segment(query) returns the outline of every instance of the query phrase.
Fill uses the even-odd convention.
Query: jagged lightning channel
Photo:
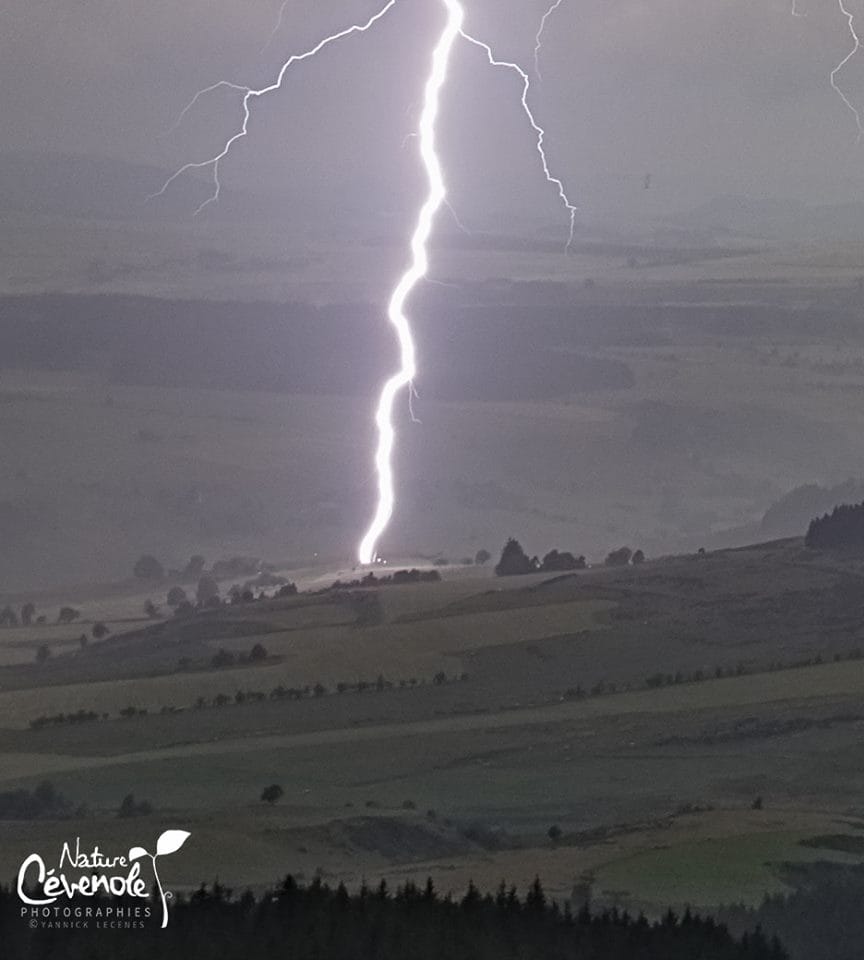
[[[283,0],[279,10],[276,22],[267,40],[262,48],[262,53],[266,51],[281,29],[285,14],[290,0]]]
[[[541,20],[538,31],[535,37],[534,60],[535,74],[537,78],[542,80],[540,65],[540,54],[542,46],[542,39],[548,20],[561,4],[564,0],[556,0],[547,10],[544,14]]]
[[[864,136],[864,125],[859,111],[843,91],[836,83],[836,78],[839,73],[859,51],[861,47],[861,43],[855,27],[855,16],[845,5],[844,0],[838,0],[839,7],[848,24],[849,31],[853,40],[853,48],[830,73],[830,84],[854,116],[857,129],[857,142],[861,141]]]
[[[404,387],[410,388],[416,372],[415,346],[405,308],[408,296],[428,271],[428,257],[427,246],[435,216],[447,197],[441,165],[436,148],[436,126],[441,92],[447,77],[451,53],[464,21],[464,10],[458,0],[442,0],[447,10],[446,24],[433,53],[431,70],[425,86],[424,103],[419,125],[419,141],[421,158],[428,177],[429,191],[420,212],[411,241],[412,262],[393,290],[388,309],[388,318],[396,331],[400,346],[401,364],[399,371],[385,382],[380,395],[375,418],[378,434],[375,462],[378,479],[378,501],[372,521],[358,548],[358,559],[363,565],[375,561],[378,541],[391,519],[395,502],[392,461],[395,433],[393,422],[393,408],[396,396]]]
[[[325,38],[307,52],[293,55],[283,63],[273,83],[257,89],[226,81],[219,81],[198,92],[178,116],[175,127],[205,94],[221,88],[228,88],[243,92],[242,105],[243,117],[240,129],[226,141],[221,151],[209,159],[185,164],[176,171],[150,199],[163,195],[173,182],[185,173],[197,169],[213,169],[214,192],[195,211],[196,216],[210,204],[218,200],[221,190],[219,172],[220,162],[227,157],[235,143],[247,135],[251,112],[250,101],[263,97],[280,89],[287,71],[295,64],[314,57],[327,46],[351,35],[368,31],[396,5],[397,0],[388,0],[385,4],[364,23],[352,25]]]
[[[383,384],[375,416],[378,438],[374,460],[378,481],[378,501],[371,523],[358,548],[358,558],[364,565],[375,561],[380,537],[390,522],[395,504],[392,457],[395,440],[393,409],[396,398],[403,388],[407,388],[409,411],[415,421],[411,400],[415,395],[413,383],[416,372],[416,351],[405,307],[411,293],[428,272],[428,243],[435,217],[442,205],[448,205],[441,163],[436,151],[436,127],[441,91],[446,81],[453,46],[460,37],[483,51],[490,65],[516,72],[522,83],[521,105],[536,136],[536,146],[547,182],[556,187],[559,198],[569,213],[568,251],[573,241],[577,208],[570,202],[562,181],[552,174],[545,151],[545,131],[537,122],[529,105],[530,77],[518,64],[497,59],[489,45],[463,31],[465,12],[460,0],[440,0],[446,10],[446,23],[433,52],[431,69],[427,79],[418,135],[421,158],[428,177],[429,191],[419,213],[416,227],[411,239],[411,262],[391,293],[387,315],[397,335],[400,352],[400,369]],[[396,5],[397,0],[388,1],[364,23],[355,24],[325,38],[307,52],[293,55],[283,63],[273,83],[257,88],[221,80],[199,91],[180,113],[172,129],[176,128],[203,96],[223,88],[242,93],[242,122],[238,130],[226,140],[221,150],[206,160],[188,163],[179,168],[150,199],[160,196],[183,174],[190,171],[211,168],[213,177],[214,191],[195,211],[196,215],[219,199],[221,191],[220,166],[238,140],[247,136],[254,101],[280,89],[290,66],[315,56],[327,46],[350,35],[368,31]],[[546,21],[563,0],[558,0],[547,10],[536,36],[538,57]],[[280,28],[286,6],[284,2],[270,40]]]
[[[536,146],[547,182],[555,187],[559,198],[569,215],[569,232],[566,247],[568,252],[573,244],[578,207],[570,201],[562,181],[552,173],[545,150],[545,130],[538,124],[528,101],[530,89],[530,78],[527,72],[514,62],[503,61],[496,58],[490,46],[462,30],[460,33],[463,39],[482,50],[485,54],[490,65],[504,68],[516,73],[522,81],[521,106],[531,126],[537,137]]]

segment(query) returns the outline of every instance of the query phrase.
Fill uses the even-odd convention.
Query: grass
[[[3,790],[32,785],[47,776],[74,801],[88,803],[95,826],[108,823],[126,792],[156,803],[155,822],[185,825],[209,838],[226,831],[225,864],[206,848],[190,862],[201,876],[217,873],[230,882],[270,883],[278,863],[355,878],[364,871],[429,870],[439,877],[497,880],[549,869],[553,888],[565,894],[584,871],[595,872],[595,889],[636,904],[685,899],[712,904],[733,891],[752,901],[783,882],[775,864],[839,854],[799,846],[798,840],[841,833],[826,813],[858,802],[862,753],[856,712],[864,694],[864,659],[565,700],[560,696],[574,669],[588,688],[597,676],[620,682],[643,675],[645,663],[668,671],[750,659],[753,671],[775,658],[856,642],[856,586],[843,566],[810,570],[800,557],[800,545],[782,544],[702,558],[676,558],[622,571],[593,571],[563,580],[535,577],[501,582],[460,575],[451,583],[380,589],[387,622],[363,630],[345,622],[351,608],[324,597],[225,609],[194,621],[194,630],[174,633],[172,624],[92,649],[87,654],[112,680],[42,686],[35,667],[17,675],[36,686],[0,692],[0,782]],[[437,668],[470,674],[460,683],[288,703],[251,704],[32,732],[21,728],[38,712],[191,703],[197,695],[377,675],[430,675]],[[381,850],[361,851],[345,840],[339,823],[363,815],[411,823],[428,809],[437,811],[435,825],[467,847],[413,867],[388,853],[401,827],[381,835]],[[248,649],[258,638],[279,658],[262,665],[123,679],[122,671],[154,650]],[[766,812],[742,840],[742,827],[719,822],[721,811],[746,812],[756,793],[766,794]],[[275,781],[286,791],[277,810],[264,809],[256,800],[264,786]],[[803,797],[812,823],[793,822],[773,810]],[[817,635],[813,611],[830,602],[836,615]],[[713,806],[712,813],[670,821],[676,809]],[[563,828],[561,849],[552,849],[546,834],[552,823]],[[480,837],[498,837],[498,850],[466,837],[471,826]],[[0,855],[0,869],[11,869],[18,841]]]
[[[656,909],[665,905],[682,905],[687,903],[703,908],[735,903],[757,906],[766,896],[790,891],[783,879],[783,864],[828,860],[859,864],[864,858],[836,851],[812,849],[802,845],[808,834],[780,831],[679,843],[665,849],[648,850],[608,864],[595,873],[595,885],[600,897],[651,904]]]

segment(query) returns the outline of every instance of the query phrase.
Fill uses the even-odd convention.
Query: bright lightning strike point
[[[410,388],[416,373],[415,348],[408,319],[404,312],[406,300],[418,282],[425,277],[428,269],[427,246],[435,215],[445,201],[446,193],[440,161],[437,154],[435,130],[441,90],[446,80],[451,53],[464,21],[464,11],[458,0],[443,0],[447,10],[447,21],[433,55],[431,71],[425,87],[424,104],[419,126],[420,154],[429,180],[429,192],[420,212],[411,242],[412,262],[394,289],[388,309],[388,319],[395,328],[400,345],[401,367],[385,384],[381,392],[375,419],[378,432],[378,443],[375,459],[378,481],[378,504],[371,523],[358,548],[358,559],[362,565],[375,561],[378,541],[392,517],[394,502],[392,455],[395,439],[392,414],[396,396],[405,387]]]
[[[861,141],[864,136],[864,125],[859,111],[836,83],[836,78],[839,73],[859,51],[862,46],[854,23],[855,15],[847,9],[843,0],[838,0],[838,5],[848,24],[849,31],[853,39],[853,48],[846,56],[830,73],[830,84],[846,106],[854,116],[857,128],[857,142]]]
[[[542,79],[540,68],[540,54],[542,46],[542,37],[546,27],[548,20],[561,4],[564,0],[557,0],[547,9],[542,18],[535,38],[534,59],[535,74],[538,79]]]

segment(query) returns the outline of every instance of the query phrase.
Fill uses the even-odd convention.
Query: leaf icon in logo
[[[190,835],[189,832],[181,830],[165,830],[159,837],[157,842],[156,855],[161,856],[167,855],[175,852],[181,848]]]
[[[128,860],[131,862],[138,859],[143,856],[149,856],[148,852],[143,847],[137,846],[130,849],[128,856]]]

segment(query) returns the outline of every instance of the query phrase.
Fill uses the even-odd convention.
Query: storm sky
[[[684,207],[723,194],[793,198],[818,202],[864,200],[864,144],[856,145],[855,119],[828,85],[829,70],[852,48],[848,27],[835,0],[799,0],[797,18],[786,0],[566,0],[550,24],[543,55],[543,82],[535,84],[532,104],[547,129],[550,159],[578,203],[588,211],[649,204]],[[3,117],[2,150],[57,151],[132,159],[168,168],[209,155],[233,129],[239,113],[236,94],[215,93],[170,138],[163,135],[194,90],[223,78],[256,85],[267,82],[288,54],[306,49],[329,32],[369,17],[382,0],[289,0],[282,29],[264,54],[261,49],[279,13],[276,0],[0,0],[0,111]],[[223,170],[226,184],[251,183],[255,189],[330,191],[350,204],[352,190],[371,190],[381,204],[398,207],[415,182],[416,156],[403,142],[415,126],[430,41],[443,21],[438,0],[402,0],[371,35],[351,38],[291,72],[284,91],[259,106],[251,136]],[[556,216],[554,194],[539,191],[533,141],[518,107],[518,86],[508,73],[491,71],[477,51],[461,44],[444,97],[441,133],[453,203],[466,212],[544,204],[543,216]],[[468,30],[493,44],[498,54],[531,65],[535,29],[548,0],[466,0]],[[852,99],[864,104],[864,50],[839,78]],[[864,3],[849,0],[850,9],[861,13],[864,31]],[[647,172],[653,175],[653,191],[641,189]]]

